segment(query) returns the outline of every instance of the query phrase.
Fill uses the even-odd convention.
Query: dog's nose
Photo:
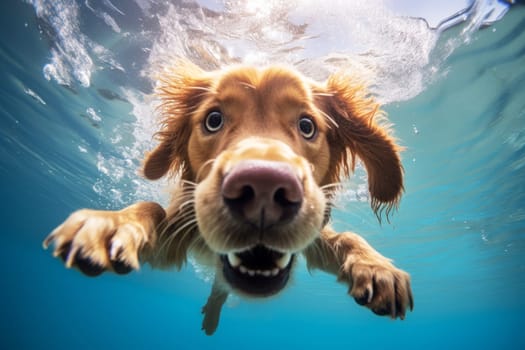
[[[222,195],[227,206],[234,216],[251,223],[262,229],[266,228],[275,224],[289,221],[299,212],[303,198],[303,187],[299,178],[293,167],[286,162],[258,160],[246,160],[238,163],[225,175],[222,185]]]

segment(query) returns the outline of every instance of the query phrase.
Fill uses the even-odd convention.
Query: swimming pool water
[[[247,61],[297,60],[299,68],[321,77],[325,72],[317,54],[327,62],[344,61],[353,54],[333,55],[337,45],[366,45],[357,39],[346,42],[305,40],[295,17],[271,34],[261,19],[261,36],[245,44],[246,28],[231,30],[239,35],[224,35],[231,22],[214,22],[184,1],[162,13],[153,2],[78,2],[76,10],[66,2],[39,13],[39,2],[10,2],[1,5],[0,20],[0,177],[1,218],[0,349],[243,349],[345,347],[432,349],[525,349],[525,68],[525,7],[515,4],[502,20],[477,31],[460,24],[441,33],[406,19],[398,24],[385,14],[378,23],[408,41],[404,56],[392,56],[392,51],[378,51],[388,63],[361,55],[356,58],[374,65],[375,93],[383,100],[396,134],[406,148],[403,157],[406,180],[404,196],[390,223],[379,224],[368,204],[360,168],[339,199],[333,220],[336,229],[359,232],[376,248],[411,274],[416,308],[401,322],[379,317],[354,302],[334,277],[318,272],[308,273],[301,262],[290,287],[277,297],[257,302],[231,298],[223,311],[218,332],[209,338],[200,330],[201,312],[211,286],[206,272],[195,271],[190,263],[179,272],[153,270],[147,266],[125,277],[108,274],[92,279],[66,268],[40,245],[47,234],[71,212],[82,207],[119,208],[141,198],[165,202],[164,183],[148,184],[137,175],[142,154],[151,145],[155,122],[150,101],[151,83],[144,71],[158,60],[188,32],[176,26],[205,18],[201,39],[209,53],[229,47],[232,56],[245,57],[251,52],[267,53],[265,57],[248,57]],[[310,16],[316,10],[305,8],[293,15],[313,21],[309,30],[330,33],[338,28],[323,27]],[[388,34],[374,28],[366,42],[379,41]],[[194,53],[200,40],[179,50]],[[304,44],[304,50],[289,54],[297,42]],[[275,41],[284,50],[273,58]],[[407,68],[397,75],[392,67],[402,67]],[[220,40],[215,42],[212,35],[214,27]],[[225,56],[213,56],[221,64]],[[354,28],[356,38],[364,33]]]

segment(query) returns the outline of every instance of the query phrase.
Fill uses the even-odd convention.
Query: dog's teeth
[[[240,257],[234,253],[228,253],[227,257],[229,265],[238,270],[241,274],[248,275],[251,277],[258,276],[270,277],[274,277],[278,275],[280,271],[286,268],[290,263],[292,257],[292,253],[284,253],[280,258],[275,261],[276,266],[272,269],[265,270],[259,269],[251,269],[242,264],[242,261]]]
[[[257,271],[250,269],[249,269],[243,265],[240,265],[238,268],[241,273],[243,274],[247,274],[252,277],[257,273]]]
[[[234,253],[228,253],[227,257],[230,265],[235,268],[241,265],[241,259]]]
[[[279,268],[284,269],[289,263],[291,259],[291,253],[284,253],[282,257],[281,257],[275,261],[276,264]]]

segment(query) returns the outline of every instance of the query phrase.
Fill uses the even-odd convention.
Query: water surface
[[[525,348],[523,329],[525,322],[525,181],[525,8],[518,4],[491,26],[482,26],[485,1],[464,16],[466,21],[445,30],[434,22],[403,16],[380,2],[333,2],[321,9],[313,2],[269,2],[271,6],[255,1],[158,3],[154,1],[35,1],[2,4],[0,46],[0,153],[2,241],[0,256],[3,280],[0,290],[0,345],[6,349],[104,349],[108,348],[213,349],[323,348],[334,346],[381,348]],[[126,277],[106,275],[93,279],[67,269],[40,246],[44,237],[72,211],[84,207],[116,209],[144,199],[166,203],[165,183],[148,183],[137,175],[143,153],[154,146],[155,117],[151,74],[177,56],[188,57],[208,69],[238,62],[261,64],[277,62],[290,64],[319,80],[340,68],[353,70],[371,82],[371,89],[383,104],[406,151],[402,154],[406,177],[405,196],[390,223],[379,224],[369,207],[364,171],[359,168],[338,200],[339,208],[334,214],[334,227],[361,233],[371,244],[412,274],[415,308],[403,322],[378,317],[355,303],[332,276],[298,267],[292,285],[280,296],[260,303],[231,298],[223,312],[220,328],[212,338],[200,332],[201,310],[210,289],[207,272],[195,271],[191,264],[180,272],[151,270],[148,266]]]

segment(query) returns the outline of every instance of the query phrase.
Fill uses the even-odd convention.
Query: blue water
[[[494,25],[466,32],[468,25],[459,25],[445,31],[411,32],[419,42],[432,46],[430,57],[406,62],[416,73],[407,82],[418,86],[384,86],[407,76],[377,82],[377,89],[405,151],[402,158],[406,176],[405,195],[390,223],[378,224],[368,204],[357,195],[362,182],[359,171],[334,214],[334,226],[340,230],[354,230],[411,274],[416,306],[403,322],[381,318],[356,304],[334,277],[316,271],[311,275],[300,264],[291,286],[278,297],[257,302],[232,298],[223,311],[218,332],[209,338],[200,330],[201,311],[211,287],[205,273],[196,271],[190,264],[179,272],[153,270],[148,266],[125,277],[108,274],[92,279],[66,268],[40,245],[47,234],[73,211],[82,207],[119,208],[141,198],[163,201],[162,185],[144,183],[136,173],[142,152],[152,145],[147,100],[143,97],[151,91],[151,81],[141,72],[158,58],[159,46],[152,45],[159,33],[168,31],[167,39],[185,35],[184,28],[171,27],[156,7],[139,8],[139,2],[93,1],[79,3],[76,21],[73,12],[62,25],[76,24],[70,32],[80,46],[68,49],[64,35],[50,25],[51,12],[37,17],[38,2],[7,1],[0,6],[0,154],[2,243],[0,247],[0,349],[238,349],[364,347],[368,348],[449,349],[525,349],[525,119],[525,6],[517,4]],[[315,50],[335,50],[335,40],[318,43],[307,41],[305,57],[315,58]],[[62,59],[63,73],[50,70],[59,66],[52,50]],[[239,38],[222,38],[240,50]],[[206,35],[200,38],[213,47],[214,42]],[[108,52],[96,48],[93,43],[103,46]],[[272,52],[266,46],[260,52]]]

